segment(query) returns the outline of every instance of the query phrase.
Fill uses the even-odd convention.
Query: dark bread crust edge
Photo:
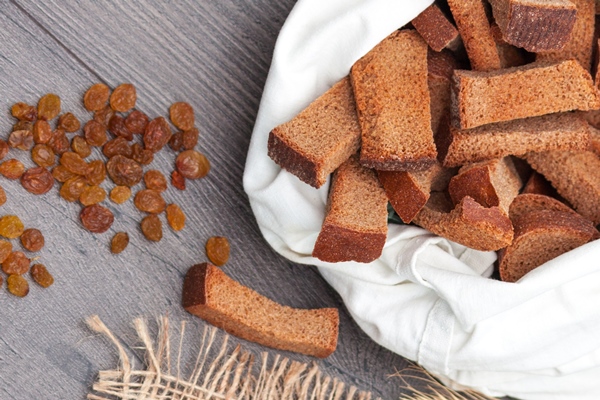
[[[335,262],[354,261],[364,263],[368,263],[373,261],[380,257],[387,237],[387,232],[360,232],[325,222],[323,225],[319,234],[313,250],[312,255],[322,261],[329,262]]]
[[[430,196],[429,190],[424,190],[412,176],[409,172],[377,171],[378,177],[382,185],[393,208],[404,223],[410,223],[416,215],[425,205]]]
[[[327,176],[323,174],[319,174],[319,168],[314,162],[296,150],[282,139],[278,133],[278,128],[274,128],[269,134],[268,143],[268,156],[277,164],[282,168],[296,176],[302,181],[313,187],[318,188],[322,186],[326,181]]]

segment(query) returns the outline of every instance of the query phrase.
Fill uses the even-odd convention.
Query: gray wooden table
[[[285,305],[307,308],[333,306],[341,309],[341,327],[337,352],[318,363],[324,372],[388,400],[403,394],[398,379],[388,376],[407,365],[405,360],[373,343],[353,322],[338,297],[313,268],[290,263],[270,249],[261,236],[241,184],[247,149],[277,35],[295,0],[212,1],[208,0],[132,1],[0,0],[0,137],[6,139],[14,122],[9,112],[12,104],[19,101],[35,104],[41,95],[51,92],[61,95],[63,111],[70,111],[84,121],[91,117],[82,105],[82,95],[92,83],[103,82],[113,87],[123,82],[132,82],[138,90],[137,107],[152,117],[166,116],[169,105],[176,101],[187,101],[195,107],[197,126],[201,133],[198,149],[209,157],[213,169],[205,179],[189,182],[185,193],[169,188],[165,195],[167,201],[179,204],[187,215],[187,228],[176,234],[165,225],[163,241],[154,244],[144,240],[138,226],[143,214],[135,209],[131,201],[119,207],[106,200],[105,204],[115,212],[115,223],[108,232],[94,235],[83,229],[78,217],[80,206],[60,199],[57,186],[43,196],[32,196],[16,182],[0,177],[0,185],[7,191],[8,202],[0,208],[0,215],[17,213],[28,227],[37,227],[45,234],[46,246],[38,255],[54,275],[57,283],[45,290],[32,283],[29,295],[21,299],[8,294],[5,282],[0,291],[0,399],[81,399],[90,389],[98,370],[114,367],[119,361],[111,344],[85,327],[84,319],[97,313],[123,342],[135,341],[131,321],[140,316],[151,319],[167,313],[174,322],[187,319],[192,329],[202,329],[204,322],[186,313],[180,306],[182,276],[192,264],[206,260],[204,242],[212,235],[228,236],[232,246],[231,259],[224,268],[232,277]],[[116,231],[127,231],[132,241],[124,253],[117,256],[109,252],[109,240]],[[157,155],[152,167],[167,172],[172,170],[174,153],[165,149]],[[12,149],[10,155],[33,167],[29,154]],[[285,356],[308,363],[313,359],[285,352]],[[241,341],[248,349],[258,352],[265,348]]]

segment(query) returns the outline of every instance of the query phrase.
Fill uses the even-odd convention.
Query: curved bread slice
[[[507,246],[511,243],[513,236],[513,227],[508,217],[497,207],[485,208],[468,196],[464,197],[452,210],[452,202],[444,192],[434,192],[431,196],[426,206],[418,213],[412,222],[438,235],[458,243],[477,250],[486,251],[498,250]]]
[[[446,48],[454,50],[460,45],[460,39],[458,31],[439,8],[437,5],[433,4],[427,8],[420,14],[411,21],[412,25],[434,51],[439,52]]]
[[[183,287],[182,304],[187,311],[232,334],[246,340],[277,349],[296,352],[322,358],[326,357],[333,353],[337,345],[339,318],[337,308],[309,309],[297,309],[281,305],[240,284],[229,277],[219,268],[206,262],[192,266],[185,276]]]
[[[499,269],[501,280],[509,282],[515,282],[533,269],[558,256],[597,238],[598,232],[590,221],[574,213],[550,210],[541,210],[524,214],[515,221],[515,236],[512,244],[499,253]]]
[[[524,215],[534,211],[548,210],[557,211],[579,215],[567,205],[556,199],[543,194],[527,193],[522,193],[515,198],[511,204],[509,210],[509,216],[513,223]]]

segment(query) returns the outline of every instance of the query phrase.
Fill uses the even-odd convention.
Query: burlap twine
[[[280,400],[288,399],[341,400],[371,400],[371,393],[359,391],[356,387],[347,385],[335,378],[331,378],[321,373],[318,366],[292,361],[277,354],[271,360],[267,352],[263,352],[257,365],[254,355],[242,349],[240,345],[229,346],[229,336],[216,328],[205,326],[195,364],[191,372],[186,375],[182,372],[181,358],[185,343],[184,339],[186,323],[182,322],[174,359],[172,352],[168,317],[159,318],[156,348],[144,319],[135,319],[134,325],[146,355],[146,366],[142,369],[136,369],[121,343],[97,316],[91,316],[87,322],[91,329],[108,337],[117,348],[121,364],[114,370],[100,371],[97,380],[87,398],[91,400],[111,400],[115,399],[132,400],[181,400],[242,399]]]

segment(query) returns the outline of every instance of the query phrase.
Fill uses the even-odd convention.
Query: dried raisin
[[[34,124],[30,121],[19,120],[18,122],[13,125],[12,130],[13,131],[23,130],[27,130],[32,131],[33,129]]]
[[[54,165],[55,161],[55,156],[54,152],[51,147],[46,144],[36,144],[33,148],[31,153],[31,157],[34,163],[42,167],[49,167]]]
[[[102,160],[94,160],[89,162],[90,171],[85,177],[88,184],[91,185],[99,185],[105,180],[106,176],[106,166]]]
[[[165,118],[161,117],[158,117],[149,122],[144,133],[143,140],[146,149],[156,153],[164,147],[169,141],[172,135],[171,130]]]
[[[182,136],[182,140],[183,148],[187,150],[190,150],[194,148],[197,144],[199,137],[199,133],[198,129],[194,128],[193,128],[183,132]]]
[[[208,259],[216,266],[222,266],[228,261],[230,252],[230,247],[229,242],[226,237],[214,236],[208,239],[205,246]]]
[[[56,117],[60,112],[61,108],[61,104],[60,97],[53,93],[49,93],[41,97],[38,102],[37,109],[37,113],[38,119],[46,120],[50,120]]]
[[[175,204],[169,204],[166,208],[166,215],[167,221],[173,230],[178,231],[182,230],[185,226],[185,222],[186,218],[185,215],[179,206]]]
[[[149,121],[148,116],[142,112],[138,110],[134,110],[126,117],[125,122],[125,126],[131,133],[136,134],[143,134]]]
[[[128,141],[122,137],[115,137],[117,138],[108,141],[103,147],[103,154],[109,159],[117,155],[121,155],[128,158],[131,158],[133,153],[132,148]]]
[[[52,175],[56,181],[63,183],[72,178],[77,176],[77,175],[68,170],[63,166],[62,165],[58,165],[52,169]]]
[[[133,85],[128,83],[124,83],[116,87],[110,97],[110,105],[112,109],[118,112],[126,112],[134,108],[137,99],[136,90]]]
[[[32,131],[26,130],[20,130],[18,131],[14,131],[10,133],[8,140],[8,145],[13,148],[15,148],[26,151],[31,150],[34,144],[33,135]]]
[[[177,102],[172,104],[169,110],[171,122],[178,128],[182,130],[188,130],[194,127],[195,120],[193,108],[188,103],[184,102]]]
[[[143,234],[148,240],[157,242],[161,240],[163,235],[162,230],[162,223],[159,218],[156,214],[150,214],[142,219],[141,224],[141,229]]]
[[[76,175],[72,178],[68,179],[61,187],[59,191],[60,196],[67,201],[72,202],[78,201],[82,192],[84,191],[87,186],[86,180],[84,177]]]
[[[0,186],[0,206],[6,203],[7,199],[6,193],[4,189]]]
[[[115,112],[110,106],[106,106],[105,108],[95,111],[94,114],[93,120],[105,127],[107,127],[110,120],[115,113]]]
[[[64,130],[66,132],[73,133],[80,129],[81,124],[78,118],[73,114],[68,112],[59,116],[57,127]]]
[[[166,202],[158,191],[148,189],[144,189],[137,192],[134,198],[134,204],[140,211],[157,214],[163,212],[166,207]]]
[[[91,155],[92,151],[91,147],[83,136],[74,136],[71,140],[71,149],[76,153],[82,158],[86,158]]]
[[[81,221],[85,228],[94,233],[102,233],[107,231],[111,226],[114,221],[114,215],[110,210],[97,204],[93,204],[82,209],[80,216]]]
[[[44,288],[46,288],[50,286],[54,283],[54,279],[52,275],[48,271],[46,267],[42,264],[34,264],[31,268],[30,273],[34,281],[38,284]]]
[[[171,149],[177,152],[181,151],[183,147],[183,132],[175,132],[177,133],[173,134],[169,142],[169,147],[170,145]]]
[[[151,163],[154,159],[154,153],[148,149],[144,149],[140,144],[134,143],[132,146],[132,159],[142,165],[147,165]]]
[[[0,174],[8,179],[15,180],[20,178],[23,174],[25,170],[25,166],[21,161],[14,159],[10,159],[0,163]]]
[[[161,192],[165,191],[167,188],[167,181],[164,175],[160,171],[156,170],[148,170],[144,175],[144,182],[147,189],[155,190]]]
[[[83,99],[84,106],[87,110],[92,111],[102,110],[106,105],[108,101],[110,93],[110,88],[106,85],[102,83],[98,83],[91,86],[86,92]]]
[[[0,235],[9,239],[14,239],[18,237],[22,234],[24,230],[24,226],[22,222],[18,216],[14,215],[7,215],[0,217]]]
[[[113,202],[117,204],[121,204],[125,202],[130,198],[132,193],[130,188],[127,186],[116,186],[111,190],[110,194],[110,198]]]
[[[29,228],[24,231],[20,237],[21,245],[27,250],[33,252],[38,252],[44,247],[45,243],[45,239],[43,235],[40,230],[33,228]]]
[[[86,186],[80,196],[79,200],[82,205],[87,206],[99,203],[105,200],[106,196],[106,190],[99,186]]]
[[[20,297],[25,297],[29,292],[29,285],[26,279],[20,275],[9,275],[7,279],[7,287],[9,292],[14,295]]]
[[[8,145],[5,141],[1,140],[0,141],[0,160],[4,158],[8,154],[9,150],[9,146]]]
[[[120,253],[125,250],[129,243],[129,235],[125,232],[117,232],[113,237],[111,241],[111,253],[116,254]]]
[[[186,189],[186,185],[185,178],[177,171],[173,171],[171,174],[171,182],[172,186],[179,190],[184,190]]]
[[[176,168],[183,177],[190,179],[196,179],[201,178],[207,175],[210,169],[210,164],[207,158],[202,154],[194,150],[186,150],[179,154],[176,159]]]
[[[108,161],[106,167],[108,174],[115,184],[125,186],[134,186],[141,181],[143,173],[142,167],[135,161],[120,155],[116,155]]]
[[[10,274],[21,275],[25,273],[29,270],[30,262],[29,258],[21,251],[12,251],[8,256],[2,264],[2,269],[6,274]]]
[[[4,262],[9,255],[12,251],[13,247],[11,242],[3,239],[0,239],[0,263]]]
[[[61,155],[59,162],[62,165],[70,171],[78,175],[82,175],[84,176],[90,172],[90,167],[86,161],[81,158],[78,153],[72,152],[66,152]]]
[[[90,120],[85,124],[84,129],[84,134],[85,138],[89,145],[94,146],[100,146],[104,145],[107,141],[108,137],[105,126],[95,120]]]
[[[69,141],[64,130],[57,128],[53,133],[51,138],[48,144],[53,150],[55,154],[60,155],[68,151],[70,147]]]
[[[53,134],[52,129],[50,125],[47,121],[43,120],[39,120],[34,123],[33,128],[33,138],[35,143],[48,143],[52,138]]]
[[[131,141],[133,138],[133,133],[129,131],[125,124],[125,119],[119,115],[114,114],[110,119],[108,125],[108,130],[112,133],[117,136],[122,137],[128,141]]]
[[[20,179],[22,186],[29,192],[33,194],[39,195],[47,193],[53,187],[54,183],[54,179],[51,173],[46,168],[42,167],[36,167],[28,169],[24,172]]]
[[[17,118],[19,120],[28,121],[32,121],[36,120],[37,116],[37,111],[36,107],[27,104],[22,102],[18,102],[13,105],[11,109],[11,113],[13,117]]]

